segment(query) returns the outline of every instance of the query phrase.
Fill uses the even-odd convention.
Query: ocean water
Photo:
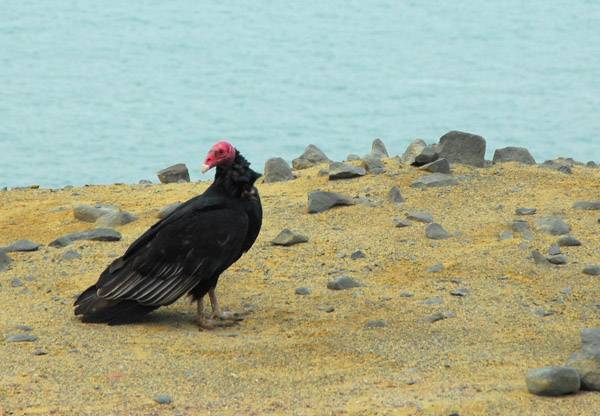
[[[230,140],[261,172],[268,157],[280,156],[289,162],[313,142],[332,159],[342,160],[350,153],[367,154],[374,138],[381,138],[391,154],[401,154],[415,137],[434,144],[446,131],[461,130],[482,135],[487,141],[487,156],[490,160],[496,147],[526,146],[538,162],[559,157],[600,161],[600,2],[594,0],[561,0],[419,1],[376,0],[369,2],[326,1],[278,2],[259,0],[252,2],[180,0],[164,1],[91,2],[82,0],[3,1],[0,6],[0,188],[37,184],[44,187],[156,180],[156,171],[175,163],[186,163],[194,180],[204,179],[199,170],[211,145],[220,140]]]

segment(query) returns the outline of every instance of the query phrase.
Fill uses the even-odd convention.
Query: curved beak
[[[211,169],[211,168],[212,167],[207,164],[203,164],[202,169],[201,169],[203,174],[207,172],[207,171]]]

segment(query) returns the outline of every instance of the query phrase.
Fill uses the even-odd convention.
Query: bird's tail
[[[133,300],[121,299],[106,299],[102,298],[97,295],[97,288],[94,284],[81,294],[75,302],[75,315],[83,315],[81,320],[85,323],[106,323],[113,325],[128,323],[138,320],[142,316],[158,308],[158,306],[148,305],[143,305]]]

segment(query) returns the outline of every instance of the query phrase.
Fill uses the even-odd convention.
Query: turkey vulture
[[[75,315],[83,315],[81,322],[117,324],[128,323],[162,306],[171,304],[184,295],[189,293],[197,303],[197,323],[201,329],[233,325],[235,320],[240,320],[240,313],[222,311],[217,301],[215,290],[220,275],[250,249],[259,234],[262,222],[262,206],[254,183],[261,175],[250,169],[248,161],[228,142],[220,142],[212,147],[202,168],[203,173],[216,166],[215,180],[204,193],[191,199],[155,224],[135,241],[131,245],[122,256],[111,263],[100,276],[98,282],[82,293],[75,302]],[[214,313],[208,318],[204,316],[203,297],[208,293]]]

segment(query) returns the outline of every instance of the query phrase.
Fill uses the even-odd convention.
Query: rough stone
[[[433,265],[428,267],[427,270],[428,273],[435,273],[439,272],[443,270],[443,264],[441,263],[437,263]]]
[[[97,241],[112,242],[121,240],[122,237],[120,233],[114,230],[105,228],[96,228],[98,229],[88,230],[72,233],[62,237],[60,237],[49,244],[49,246],[56,248],[61,248],[69,245],[76,241],[80,240]]]
[[[517,215],[533,215],[537,213],[537,208],[517,208],[515,212],[516,212]]]
[[[34,342],[38,340],[38,337],[34,335],[28,334],[10,334],[5,340],[5,342]]]
[[[426,316],[423,320],[427,323],[433,323],[442,320],[446,319],[446,317],[444,313],[439,312]]]
[[[74,217],[81,221],[94,223],[99,218],[104,215],[114,212],[118,211],[118,208],[116,209],[106,206],[94,206],[94,207],[84,204],[76,204],[73,208]]]
[[[449,174],[451,173],[450,165],[449,162],[445,159],[439,159],[429,163],[423,165],[418,169],[434,173]]]
[[[501,241],[514,238],[514,235],[509,231],[503,230],[500,232],[499,241]]]
[[[62,248],[67,246],[73,243],[73,240],[66,236],[63,236],[58,238],[50,243],[49,244],[50,247],[57,248]]]
[[[414,161],[411,165],[421,167],[425,165],[429,164],[439,159],[439,155],[434,145],[430,145],[425,147],[415,156]]]
[[[586,210],[600,210],[600,201],[581,201],[579,202],[575,202],[572,206],[573,209]]]
[[[303,154],[300,157],[293,159],[292,164],[293,168],[299,170],[308,168],[324,163],[330,163],[331,161],[319,148],[312,144],[310,144],[305,150]]]
[[[558,246],[563,247],[576,246],[580,246],[583,244],[577,239],[569,235],[560,238],[557,242]]]
[[[327,283],[327,288],[331,290],[344,290],[364,286],[364,284],[344,275]]]
[[[293,232],[285,227],[271,242],[273,245],[277,245],[290,246],[296,244],[308,242],[308,237],[305,236],[298,233]]]
[[[522,220],[519,220],[508,223],[508,225],[513,231],[521,233],[530,229],[529,223],[526,221]]]
[[[551,218],[547,219],[539,219],[535,221],[535,223],[539,231],[552,235],[564,235],[570,233],[570,227],[559,218]]]
[[[532,250],[532,256],[534,260],[535,264],[548,267],[552,265],[551,264],[538,250],[534,250],[533,252]]]
[[[297,295],[301,295],[305,296],[310,295],[311,291],[309,288],[305,287],[300,287],[296,289],[295,292]]]
[[[600,328],[584,328],[580,330],[580,334],[582,346],[582,351],[593,354],[600,355]]]
[[[318,191],[308,192],[308,213],[316,213],[324,211],[338,205],[353,205],[354,203],[351,198],[343,195],[336,192]]]
[[[582,272],[583,273],[589,275],[597,276],[600,275],[600,266],[596,265],[587,265],[589,266],[585,266]]]
[[[29,240],[25,239],[21,239],[7,246],[1,247],[0,246],[0,250],[7,252],[26,252],[35,251],[39,249],[40,245]]]
[[[570,358],[566,361],[566,365],[575,368],[579,374],[582,390],[595,391],[600,391],[600,355],[581,351],[579,351],[572,354]]]
[[[389,327],[390,324],[388,322],[381,320],[371,320],[366,323],[366,327],[369,328],[378,328]]]
[[[563,254],[559,254],[555,255],[548,256],[547,259],[551,264],[562,265],[566,264],[567,263],[567,259],[565,255]]]
[[[96,221],[94,227],[97,228],[106,228],[117,227],[128,224],[135,221],[139,220],[139,217],[123,210],[122,212],[116,212],[107,214],[100,217]]]
[[[2,272],[8,269],[11,262],[12,262],[12,258],[6,254],[6,252],[2,250],[0,250],[0,272]]]
[[[360,250],[354,251],[356,252],[351,253],[350,257],[352,260],[356,260],[360,258],[366,258],[366,257],[365,253]]]
[[[355,154],[349,154],[346,159],[346,161],[357,161],[361,160],[360,156]]]
[[[24,284],[19,278],[15,278],[10,281],[10,286],[13,287],[23,287],[24,285]]]
[[[375,139],[372,144],[371,155],[372,156],[379,159],[384,158],[388,158],[389,156],[386,147],[383,142],[379,139]]]
[[[558,159],[560,160],[548,160],[539,165],[539,168],[544,169],[548,169],[555,170],[562,173],[568,174],[572,174],[572,165],[564,160]]]
[[[172,397],[169,395],[156,395],[155,397],[154,395],[154,400],[159,404],[170,404],[172,401]]]
[[[184,203],[180,202],[177,202],[179,203],[170,204],[160,209],[157,216],[162,219],[174,211],[180,206]]]
[[[478,135],[457,131],[451,131],[441,137],[436,147],[440,158],[445,158],[451,163],[460,163],[478,167],[484,167],[485,163],[485,158],[486,142],[484,138]]]
[[[580,389],[580,380],[579,375],[576,369],[572,367],[562,366],[546,367],[529,370],[526,374],[526,384],[530,393],[543,396],[558,396],[571,393],[577,393]]]
[[[519,147],[507,147],[495,150],[492,161],[495,163],[516,162],[532,165],[536,164],[535,159],[531,155],[529,151],[525,148]]]
[[[190,178],[187,166],[183,163],[179,163],[168,167],[157,172],[157,175],[161,183],[166,184],[172,183],[176,183],[182,181],[186,182],[190,182]]]
[[[440,224],[436,223],[430,223],[426,228],[426,234],[427,238],[437,240],[445,239],[450,238],[450,235]]]
[[[411,187],[422,189],[432,187],[441,187],[458,185],[458,181],[450,176],[440,173],[432,173],[418,178],[411,183]]]
[[[277,157],[270,158],[265,162],[264,173],[264,181],[267,183],[271,183],[292,180],[296,178],[287,162],[283,158]]]
[[[404,153],[401,158],[401,162],[405,164],[413,164],[416,158],[427,146],[426,142],[421,139],[415,139],[408,147]]]
[[[361,160],[361,164],[367,172],[374,174],[380,174],[386,171],[385,167],[381,160],[375,157],[370,155],[365,155]]]
[[[339,162],[332,162],[329,167],[329,180],[348,179],[358,177],[366,175],[366,171],[364,167],[351,165]]]
[[[401,193],[400,189],[396,186],[394,184],[388,193],[387,198],[388,203],[397,204],[404,202],[405,202],[405,200]]]
[[[81,259],[82,257],[82,255],[76,251],[74,250],[69,250],[64,253],[63,252],[62,258],[65,260]]]
[[[407,213],[406,215],[407,219],[420,222],[428,223],[432,223],[433,221],[433,215],[426,213]]]

